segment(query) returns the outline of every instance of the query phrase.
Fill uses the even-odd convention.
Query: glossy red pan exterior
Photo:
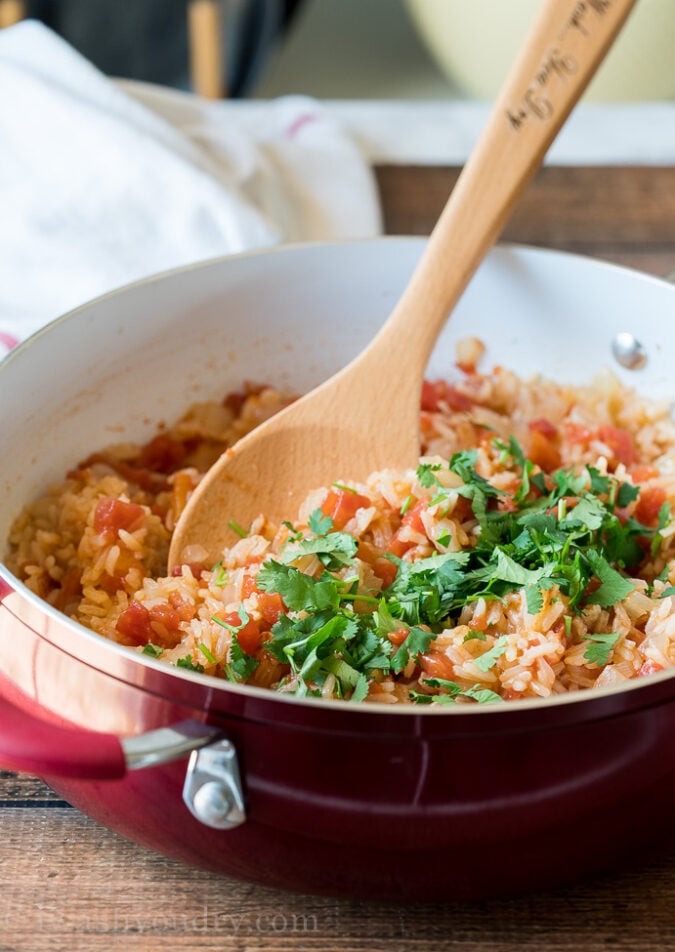
[[[182,861],[279,888],[339,895],[438,900],[504,895],[569,881],[675,844],[675,677],[670,671],[634,682],[620,691],[594,691],[546,701],[425,710],[287,698],[174,669],[99,638],[40,602],[0,565],[0,765],[41,775],[75,806],[126,836]],[[382,322],[422,250],[420,239],[380,241],[294,248],[213,262],[159,277],[108,296],[53,324],[0,365],[0,403],[6,436],[0,499],[3,538],[17,509],[77,459],[115,438],[145,438],[157,420],[174,417],[194,400],[218,395],[248,376],[304,390],[347,361]],[[647,365],[637,373],[613,367],[647,394],[668,395],[672,358],[668,321],[675,318],[675,291],[662,282],[606,265],[548,252],[503,247],[492,253],[459,306],[432,361],[431,375],[451,372],[454,340],[472,332],[488,342],[487,360],[580,383],[603,365],[613,365],[611,342],[619,332],[636,334],[647,354]]]

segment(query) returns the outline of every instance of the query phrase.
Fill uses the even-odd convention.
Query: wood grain
[[[181,866],[122,839],[66,805],[41,781],[0,772],[0,952],[110,952],[156,952],[160,949],[291,952],[427,952],[447,948],[457,952],[664,952],[675,948],[675,856],[633,868],[567,889],[509,900],[460,905],[456,903],[403,906],[292,895],[259,888]],[[675,168],[603,169],[544,168],[531,185],[505,234],[511,240],[591,254],[661,275],[675,269]],[[388,232],[428,234],[458,173],[454,169],[385,167],[376,169]],[[555,852],[555,844],[542,842],[542,848]]]
[[[654,273],[664,274],[675,269],[675,167],[591,167],[585,168],[543,167],[529,186],[503,233],[504,240],[592,255]],[[385,231],[389,234],[429,234],[459,174],[459,168],[400,166],[382,166],[375,169],[384,213]]]
[[[70,808],[2,809],[0,948],[5,952],[53,952],[57,950],[157,950],[169,940],[172,949],[237,950],[327,950],[386,950],[390,952],[451,948],[457,952],[535,952],[604,952],[608,949],[635,952],[658,952],[675,947],[675,859],[640,866],[625,873],[558,891],[509,900],[462,904],[424,904],[364,903],[288,894],[236,882],[182,866],[128,842]]]

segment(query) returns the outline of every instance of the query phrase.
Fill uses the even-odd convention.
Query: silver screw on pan
[[[647,361],[647,354],[645,348],[637,338],[630,332],[619,332],[614,338],[611,345],[613,356],[620,365],[631,370],[635,370],[643,368]]]
[[[209,781],[201,786],[194,794],[192,800],[194,812],[203,823],[210,827],[221,828],[225,825],[229,826],[228,819],[233,809],[233,801],[226,787],[217,781]]]
[[[236,750],[229,740],[223,738],[192,752],[187,769],[183,792],[183,800],[193,816],[205,825],[213,829],[224,830],[235,828],[245,822],[246,818],[244,799],[237,760]]]

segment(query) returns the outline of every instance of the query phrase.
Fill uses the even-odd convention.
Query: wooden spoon
[[[370,473],[384,468],[403,469],[418,465],[420,391],[425,367],[438,335],[476,269],[502,229],[513,206],[543,160],[546,151],[588,83],[636,0],[546,0],[506,81],[489,120],[444,209],[409,284],[393,312],[369,346],[349,366],[229,448],[202,479],[177,524],[170,550],[169,567],[190,559],[186,546],[199,545],[213,563],[221,557],[223,546],[236,540],[229,521],[247,526],[260,512],[277,521],[296,518],[298,506],[311,490],[339,479],[364,480]]]

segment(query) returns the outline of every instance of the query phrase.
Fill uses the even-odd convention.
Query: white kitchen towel
[[[371,168],[348,136],[317,102],[305,97],[284,97],[265,104],[254,128],[229,113],[220,126],[211,121],[207,129],[180,130],[124,92],[51,31],[35,21],[27,21],[0,32],[0,357],[9,347],[56,316],[104,292],[154,272],[214,256],[283,242],[369,237],[380,233],[380,207]]]

